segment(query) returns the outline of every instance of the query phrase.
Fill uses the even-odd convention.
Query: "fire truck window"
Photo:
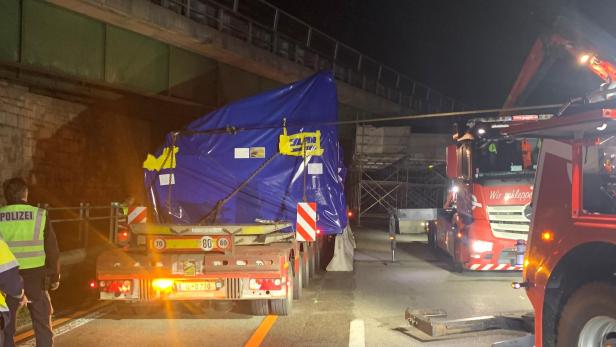
[[[585,213],[596,214],[616,214],[616,141],[607,141],[601,145],[585,147],[583,153],[583,208]]]
[[[536,170],[536,165],[538,149],[538,141],[535,139],[517,139],[503,140],[488,139],[477,141],[475,146],[474,165],[477,177],[517,175],[521,173],[532,173]]]

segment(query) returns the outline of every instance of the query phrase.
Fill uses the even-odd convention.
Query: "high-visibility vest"
[[[0,208],[0,233],[17,259],[21,270],[26,269],[41,267],[45,265],[44,239],[44,230],[46,219],[46,210],[28,205],[22,204],[10,205]]]
[[[15,257],[9,248],[5,241],[0,238],[0,274],[14,268],[18,267],[18,263]],[[6,294],[0,291],[0,310],[5,312],[9,311],[5,298]]]

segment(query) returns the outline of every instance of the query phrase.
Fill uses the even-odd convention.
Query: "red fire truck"
[[[446,251],[452,257],[454,269],[489,270],[520,270],[530,220],[532,187],[539,142],[532,138],[501,139],[496,133],[492,139],[490,130],[497,128],[506,128],[522,121],[531,124],[542,116],[507,116],[503,114],[494,122],[471,122],[466,133],[447,149],[447,175],[451,180],[451,188],[444,211],[436,223],[430,224],[429,233],[431,243]],[[604,91],[616,85],[616,68],[608,61],[598,57],[597,52],[612,52],[613,45],[607,44],[605,35],[600,35],[592,23],[584,20],[577,14],[573,16],[568,14],[555,23],[552,34],[542,36],[535,42],[503,106],[505,110],[523,101],[561,52],[575,56],[579,64],[587,68],[604,82],[601,87]],[[602,92],[587,98],[578,98],[589,103],[608,98],[613,94]],[[562,35],[576,37],[577,41],[568,40]],[[572,22],[569,17],[577,19]]]
[[[532,184],[536,167],[537,141],[533,139],[503,139],[499,133],[500,129],[522,122],[535,122],[551,115],[517,115],[469,121],[464,135],[454,135],[457,143],[447,147],[447,175],[450,180],[450,187],[444,208],[439,214],[438,220],[429,226],[429,236],[430,244],[441,249],[451,256],[454,269],[460,271],[465,269],[478,271],[497,270],[521,270],[523,251],[529,228],[530,203],[532,195]]]
[[[616,69],[610,61],[599,59],[590,47],[612,48],[614,43],[600,46],[596,41],[603,35],[590,35],[590,42],[582,45],[587,49],[579,49],[570,42],[553,35],[551,44],[563,47],[604,82],[599,91],[580,99],[581,106],[567,103],[559,115],[547,121],[513,127],[502,132],[507,135],[524,138],[542,138],[532,205],[532,223],[524,262],[523,283],[514,283],[514,288],[525,287],[535,313],[535,346],[616,346],[616,123],[616,103],[613,98],[616,94]],[[544,59],[546,50],[538,39],[513,89],[523,90]]]
[[[616,346],[616,121],[616,102],[609,105],[592,105],[591,109],[576,110],[572,113],[534,124],[515,127],[507,131],[508,135],[542,137],[533,200],[533,218],[526,257],[524,261],[523,283],[514,283],[514,287],[525,287],[535,312],[535,346]]]

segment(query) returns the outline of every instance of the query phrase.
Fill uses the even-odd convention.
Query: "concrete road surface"
[[[355,272],[323,272],[305,289],[303,299],[294,302],[292,315],[285,317],[256,317],[249,315],[245,305],[238,305],[230,312],[217,311],[212,308],[183,304],[169,305],[149,313],[113,313],[105,308],[91,312],[80,318],[63,318],[57,329],[56,346],[242,346],[257,346],[261,340],[261,346],[460,346],[490,346],[493,342],[524,335],[520,332],[497,330],[433,340],[409,328],[404,318],[404,308],[441,308],[447,310],[451,318],[489,315],[504,312],[532,310],[523,290],[512,290],[509,283],[519,278],[521,274],[481,273],[450,273],[446,259],[432,253],[426,246],[424,236],[399,235],[396,263],[390,263],[389,243],[385,230],[369,229],[357,229],[356,234]],[[34,345],[32,340],[25,339],[21,346]]]

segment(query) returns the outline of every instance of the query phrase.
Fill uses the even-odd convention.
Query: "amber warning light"
[[[551,230],[544,230],[541,234],[541,239],[545,242],[550,242],[554,240],[554,232]]]

